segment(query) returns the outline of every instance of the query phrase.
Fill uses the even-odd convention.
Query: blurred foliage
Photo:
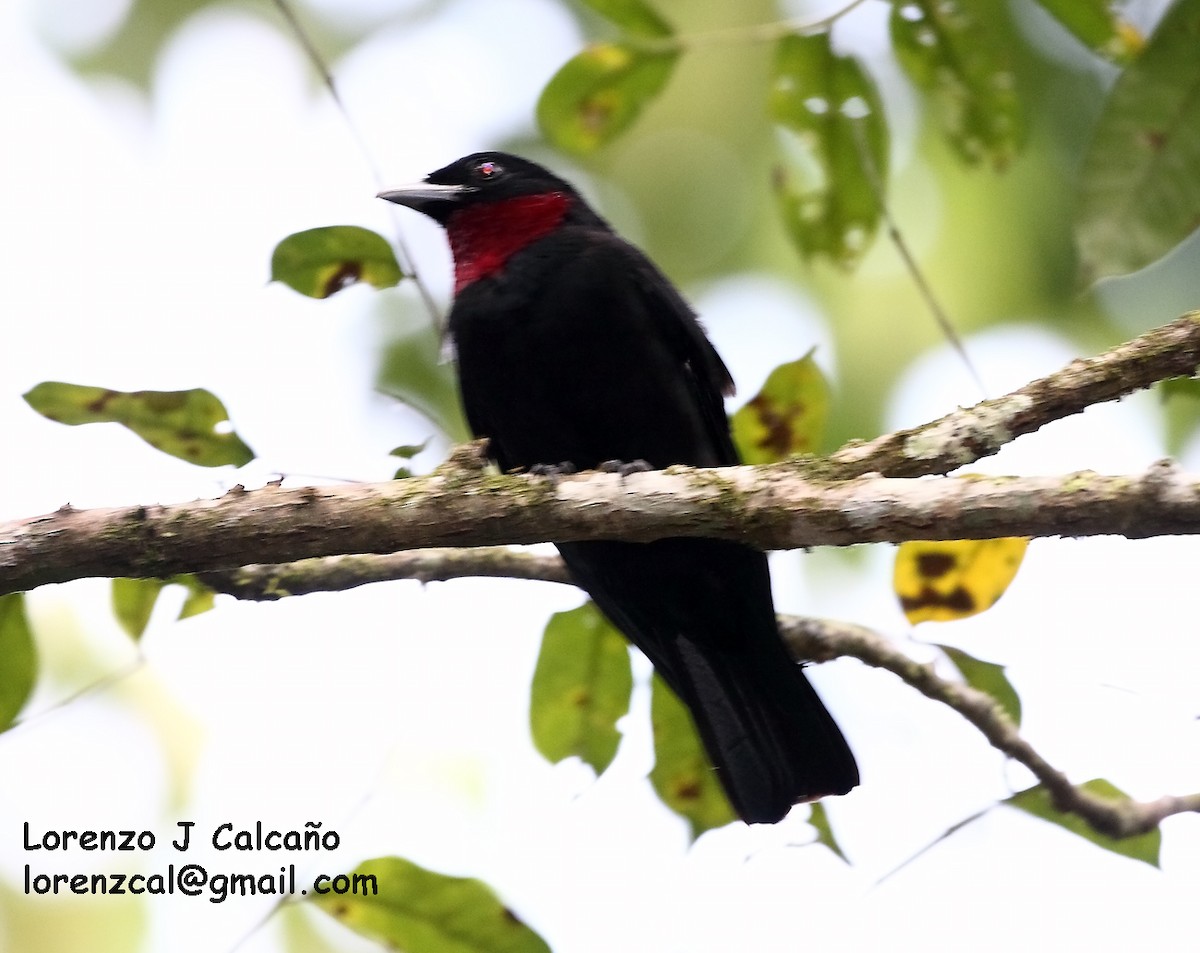
[[[892,6],[890,24],[894,53],[911,80],[929,95],[932,108],[950,144],[967,164],[989,162],[998,169],[1006,167],[1020,149],[1024,136],[1024,105],[1016,94],[1016,81],[1010,69],[1004,45],[996,42],[998,32],[991,22],[1002,10],[996,3],[955,0],[903,0]]]
[[[635,121],[648,101],[660,92],[669,79],[677,57],[675,52],[647,52],[621,44],[599,43],[590,46],[563,66],[544,89],[537,107],[537,119],[546,138],[557,147],[569,153],[588,154],[611,142]]]
[[[26,612],[23,592],[0,595],[0,733],[10,727],[32,693],[36,681],[38,667],[36,651]]]
[[[1200,221],[1200,57],[1200,0],[1179,0],[1164,17],[1139,57],[1121,74],[1109,96],[1083,163],[1076,228],[1084,277],[1088,280],[1132,272],[1157,261],[1197,228]]]
[[[350,878],[374,877],[378,891],[363,890],[356,895],[310,892],[309,901],[357,933],[381,942],[386,948],[415,953],[549,953],[549,947],[479,880],[439,874],[397,857],[384,857],[366,861],[346,876]]]
[[[809,824],[813,827],[817,835],[816,842],[822,844],[827,847],[844,862],[849,863],[849,860],[843,851],[834,834],[828,818],[828,813],[823,803],[818,801],[812,804],[810,808]]]
[[[1041,6],[1057,19],[1081,42],[1095,52],[1120,64],[1126,64],[1139,53],[1143,45],[1141,34],[1116,8],[1115,0],[1038,0]]]

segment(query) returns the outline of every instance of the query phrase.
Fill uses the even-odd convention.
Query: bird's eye
[[[483,161],[476,165],[474,171],[478,178],[485,181],[497,178],[504,172],[503,167],[499,164],[493,161]]]

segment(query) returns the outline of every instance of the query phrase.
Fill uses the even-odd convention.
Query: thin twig
[[[365,138],[354,121],[340,94],[331,71],[307,31],[300,22],[288,0],[273,0],[328,92],[366,163],[378,190],[384,189],[387,185],[380,168],[374,159]],[[393,218],[395,232],[394,239],[401,272],[413,281],[439,335],[443,333],[443,322],[440,310],[430,291],[415,267],[415,260],[410,251],[397,220]]]
[[[965,344],[908,246],[891,213],[886,197],[886,188],[868,147],[860,120],[851,123],[857,152],[886,226],[887,235],[901,258],[920,295],[944,336],[958,354],[980,390],[981,396],[986,397],[988,392],[981,376],[968,354]]]

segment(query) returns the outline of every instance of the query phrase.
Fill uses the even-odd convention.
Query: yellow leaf
[[[987,610],[1003,595],[1017,573],[1029,542],[1028,538],[1002,538],[989,540],[915,541],[900,544],[894,570],[894,587],[909,622],[915,624],[925,621],[949,621],[965,618]]]

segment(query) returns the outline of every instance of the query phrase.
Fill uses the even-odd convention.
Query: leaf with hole
[[[997,169],[1005,168],[1023,145],[1025,122],[1012,74],[1001,45],[981,17],[982,7],[959,0],[898,0],[892,7],[890,26],[894,52],[902,67],[914,83],[930,96],[943,132],[954,149],[969,165],[988,161]]]
[[[778,125],[786,159],[776,170],[775,189],[788,234],[804,258],[824,257],[845,269],[855,266],[867,249],[882,217],[879,193],[888,177],[888,135],[879,95],[873,81],[854,58],[834,53],[827,32],[807,36],[789,35],[777,42],[773,63],[769,104],[771,119]]]
[[[1057,20],[1083,44],[1098,54],[1119,64],[1127,64],[1135,58],[1144,45],[1144,39],[1135,26],[1120,14],[1112,0],[1037,0],[1038,4]]]

